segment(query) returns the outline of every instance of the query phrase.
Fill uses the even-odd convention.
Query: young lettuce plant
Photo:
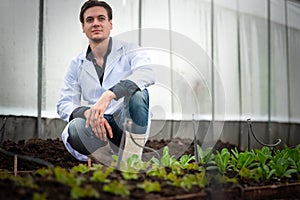
[[[138,173],[142,171],[144,171],[148,168],[149,164],[149,162],[145,162],[141,161],[137,155],[135,154],[133,155],[127,159],[126,164],[122,169],[122,175],[125,180],[138,179]]]
[[[272,170],[276,170],[275,171],[274,173],[276,177],[281,178],[285,177],[290,178],[292,173],[297,173],[297,171],[295,168],[291,168],[290,165],[291,161],[290,154],[290,149],[288,148],[286,148],[282,150],[283,151],[277,150],[275,153],[275,154],[270,161],[270,166]]]
[[[197,145],[198,156],[199,164],[204,168],[207,170],[213,170],[218,168],[215,165],[214,156],[212,148],[208,148],[205,150],[202,149],[200,145]]]
[[[217,182],[222,184],[230,182],[235,183],[237,183],[237,179],[235,177],[231,178],[229,178],[226,174],[230,169],[231,171],[230,154],[230,153],[228,149],[227,148],[223,148],[220,153],[218,150],[215,156],[215,162],[217,166],[220,173],[221,174],[218,174],[213,178],[218,181]]]
[[[78,173],[84,174],[88,172],[89,171],[90,171],[89,167],[85,164],[80,164],[76,166],[75,166],[71,169],[71,173],[75,173],[80,172]]]
[[[227,148],[223,148],[220,153],[218,150],[215,156],[215,162],[218,167],[219,170],[221,174],[225,174],[226,171],[229,170],[230,162],[229,163],[230,159],[230,153]]]
[[[256,154],[254,155],[256,156],[255,159],[258,163],[258,165],[256,169],[255,168],[256,173],[255,178],[256,181],[268,180],[274,175],[275,171],[275,169],[271,169],[268,164],[268,162],[272,157],[271,152],[269,147],[264,146],[262,149],[259,149],[255,150]]]
[[[195,161],[195,156],[189,155],[184,155],[182,156],[181,156],[179,160],[179,165],[180,163],[181,168],[184,168],[182,169],[188,168],[189,164],[191,164],[192,161]]]
[[[153,181],[144,180],[143,183],[138,184],[137,187],[142,189],[147,193],[156,192],[160,192],[161,190],[161,186],[159,182],[157,181],[155,181],[151,182]]]
[[[295,148],[290,150],[289,152],[289,156],[288,160],[290,164],[290,166],[291,168],[296,170],[297,172],[298,177],[300,178],[300,144],[295,147]]]
[[[172,165],[177,165],[180,163],[174,158],[175,157],[170,155],[168,146],[166,146],[165,148],[164,146],[163,153],[163,154],[160,160],[161,165],[166,167],[170,167],[171,169]]]
[[[254,179],[255,177],[255,172],[254,168],[257,167],[257,163],[253,161],[256,159],[255,158],[255,154],[253,150],[249,151],[248,150],[244,152],[238,152],[237,148],[233,149],[235,150],[230,150],[232,151],[231,160],[232,166],[234,171],[238,172],[239,175],[244,178],[249,179]]]
[[[107,183],[111,181],[107,178],[114,170],[114,168],[110,167],[109,167],[105,169],[103,168],[96,170],[93,172],[93,176],[89,179],[94,182]]]
[[[101,196],[100,195],[97,190],[96,190],[90,185],[86,185],[82,187],[76,186],[72,187],[71,190],[71,197],[72,199],[76,199],[93,198],[97,199]]]
[[[125,197],[130,195],[130,191],[129,186],[124,183],[123,181],[113,180],[113,181],[109,183],[104,185],[103,187],[103,191],[111,193],[115,195],[119,195],[120,196]]]

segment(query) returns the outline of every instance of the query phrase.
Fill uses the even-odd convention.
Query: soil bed
[[[141,173],[138,180],[131,180],[126,183],[131,187],[130,196],[122,197],[102,191],[103,183],[88,182],[93,188],[97,188],[100,195],[100,199],[189,199],[280,199],[300,199],[300,183],[297,177],[293,177],[288,179],[272,180],[265,182],[258,182],[240,179],[238,184],[212,184],[205,188],[200,188],[194,186],[187,190],[169,185],[166,181],[160,182],[162,190],[159,192],[146,193],[141,189],[134,186],[146,179],[150,179],[145,174]],[[43,163],[39,164],[31,161],[27,161],[19,158],[17,162],[18,170],[18,175],[25,176],[29,174],[33,177],[35,182],[40,187],[33,189],[29,189],[28,187],[16,186],[13,181],[9,180],[0,181],[0,199],[33,199],[34,194],[38,194],[47,193],[47,199],[70,199],[70,187],[57,181],[52,180],[48,180],[40,176],[34,174],[35,170],[45,167]],[[65,169],[70,169],[80,164],[86,164],[86,162],[80,162],[70,155],[65,148],[61,140],[57,139],[49,139],[45,140],[37,139],[31,139],[26,142],[22,141],[16,142],[6,141],[1,144],[1,148],[14,154],[23,155],[42,159],[46,162]],[[177,152],[181,146],[188,147],[183,154],[194,155],[194,148],[193,144],[190,140],[182,139],[172,139],[172,145],[168,145],[171,155]],[[0,152],[0,172],[6,170],[12,173],[14,172],[14,156],[4,154]],[[148,141],[146,145],[147,146],[157,150],[161,155],[163,147],[170,143],[169,139],[159,141]],[[229,149],[233,149],[237,146],[219,141],[214,147],[214,152],[220,151],[225,147]],[[110,176],[121,182],[121,172],[120,172],[116,170]],[[146,156],[142,160],[148,160],[153,155],[145,150]],[[161,180],[150,177],[151,181],[159,181]],[[91,176],[88,172],[85,176]],[[92,198],[84,198],[87,199],[94,199]]]

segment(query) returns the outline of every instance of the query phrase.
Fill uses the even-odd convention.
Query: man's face
[[[112,20],[108,20],[107,12],[104,8],[99,6],[95,6],[90,8],[86,10],[83,16],[84,18],[84,22],[82,26],[83,31],[89,39],[91,41],[97,43],[102,41],[108,38],[110,34],[110,32],[112,28]]]

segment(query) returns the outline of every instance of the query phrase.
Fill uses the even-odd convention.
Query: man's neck
[[[106,54],[109,42],[109,38],[110,40],[109,36],[108,38],[100,42],[94,43],[96,42],[90,42],[90,44],[91,50],[94,56],[94,58],[102,59],[105,55]]]

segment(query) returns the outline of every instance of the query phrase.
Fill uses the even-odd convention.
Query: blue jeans
[[[68,132],[69,136],[67,140],[73,149],[84,155],[89,155],[99,148],[105,146],[108,142],[115,154],[118,152],[118,148],[120,144],[123,132],[123,128],[125,120],[129,118],[132,122],[132,125],[130,127],[131,130],[126,130],[138,134],[145,134],[147,130],[148,124],[149,100],[149,95],[147,89],[141,91],[137,91],[130,97],[125,97],[124,102],[124,106],[122,109],[111,115],[104,115],[104,117],[108,122],[112,129],[113,134],[113,138],[109,138],[107,135],[108,141],[102,141],[97,138],[92,131],[91,127],[86,128],[85,126],[86,120],[82,118],[76,118],[72,120],[69,124]]]

